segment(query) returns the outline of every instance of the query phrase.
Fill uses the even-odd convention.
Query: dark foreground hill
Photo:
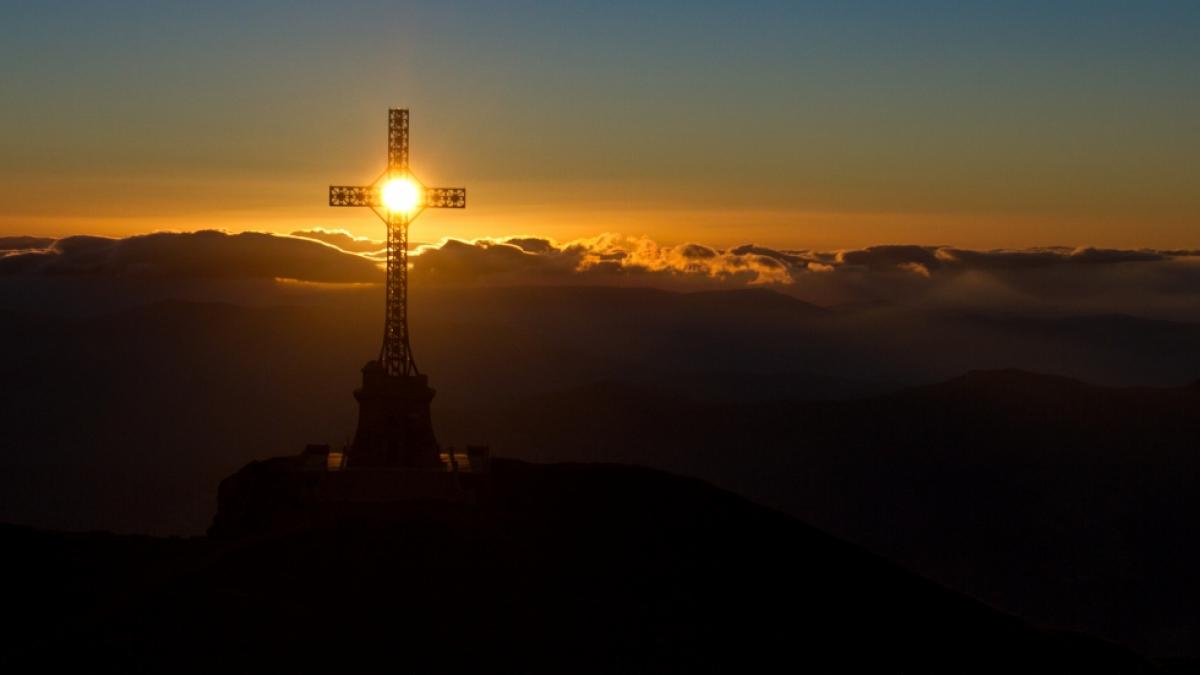
[[[21,620],[6,634],[8,658],[33,659],[41,672],[71,667],[88,672],[462,672],[481,673],[682,672],[861,672],[1132,673],[1157,671],[1132,653],[1100,641],[1036,628],[937,586],[787,517],[701,483],[648,470],[608,465],[540,465],[497,460],[490,490],[475,507],[417,503],[387,518],[319,523],[308,529],[232,541],[53,533],[9,527],[0,531],[5,547],[6,613]]]
[[[521,403],[471,419],[442,419],[448,428],[470,430],[472,437],[489,439],[498,454],[534,459],[634,462],[700,477],[790,514],[948,586],[1030,620],[1105,636],[1150,654],[1199,656],[1200,638],[1200,491],[1200,386],[1115,388],[1090,385],[1067,378],[1010,370],[972,373],[946,382],[875,397],[844,401],[781,401],[746,404],[711,403],[622,383],[584,388]]]

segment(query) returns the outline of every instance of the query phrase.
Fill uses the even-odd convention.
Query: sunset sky
[[[326,185],[370,182],[384,167],[387,107],[412,109],[413,170],[429,184],[468,186],[469,210],[426,214],[414,225],[413,241],[529,234],[565,240],[613,231],[668,242],[822,248],[908,243],[984,248],[1042,246],[1195,247],[1200,241],[1200,2],[694,2],[681,9],[652,2],[539,3],[231,2],[6,2],[0,5],[0,235],[62,236],[82,233],[117,236],[160,230],[226,229],[283,232],[324,226],[378,239],[381,227],[367,212],[326,207]]]

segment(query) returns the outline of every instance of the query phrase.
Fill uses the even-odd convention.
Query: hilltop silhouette
[[[6,579],[22,579],[8,598],[8,612],[23,619],[8,635],[13,658],[33,658],[43,665],[100,671],[445,672],[749,672],[785,669],[822,672],[1149,673],[1157,669],[1124,648],[1074,634],[1039,629],[933,584],[785,516],[698,482],[644,469],[606,465],[537,465],[498,460],[489,489],[476,506],[414,501],[367,518],[318,521],[306,527],[229,540],[185,540],[91,534],[60,534],[4,527]]]
[[[704,402],[670,391],[612,382],[545,397],[447,424],[491,439],[497,451],[536,460],[588,458],[619,462],[639,462],[699,476],[783,510],[962,591],[1028,618],[1108,635],[1152,652],[1189,653],[1200,634],[1200,586],[1191,570],[1200,563],[1200,527],[1191,515],[1200,511],[1200,457],[1194,450],[1200,430],[1200,387],[1102,388],[1067,378],[1016,371],[973,372],[946,382],[862,399],[835,401]]]

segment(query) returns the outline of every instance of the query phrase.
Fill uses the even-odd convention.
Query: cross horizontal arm
[[[377,186],[329,186],[329,205],[333,207],[378,207],[382,205],[382,192]]]
[[[329,205],[335,207],[383,207],[382,190],[380,186],[329,186]],[[457,188],[425,187],[420,208],[466,208],[466,188]]]
[[[466,208],[466,188],[450,188],[426,187],[424,190],[424,199],[421,205],[425,208]]]

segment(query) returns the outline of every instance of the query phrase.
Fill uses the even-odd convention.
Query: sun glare
[[[388,181],[382,188],[382,199],[384,204],[390,211],[399,212],[412,212],[421,204],[421,188],[413,181],[405,177]]]

